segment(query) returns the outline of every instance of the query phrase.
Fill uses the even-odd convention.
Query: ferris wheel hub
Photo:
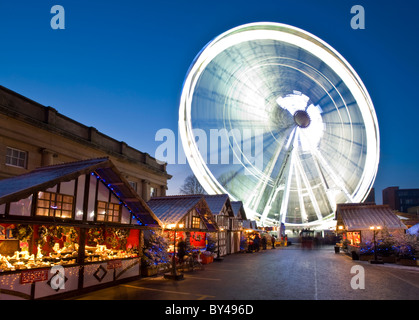
[[[303,110],[299,110],[294,113],[294,120],[297,125],[301,128],[306,128],[310,125],[311,121],[309,114],[305,111]]]

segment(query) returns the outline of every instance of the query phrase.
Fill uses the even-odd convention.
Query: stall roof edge
[[[364,204],[342,204],[337,206],[336,215],[336,220],[337,220],[344,224],[347,231],[362,230],[368,230],[372,226],[377,226],[386,227],[390,229],[408,229],[404,224],[391,209],[388,205],[377,205],[373,203]]]

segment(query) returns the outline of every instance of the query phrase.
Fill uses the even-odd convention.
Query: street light
[[[344,226],[339,224],[337,228],[338,230],[339,231],[335,232],[337,238],[338,234],[342,233],[343,229],[344,231]],[[340,246],[343,244],[336,243],[334,249],[336,254],[340,253]]]
[[[182,224],[170,224],[166,226],[166,229],[172,230],[173,228],[174,234],[174,239],[173,243],[174,247],[173,248],[172,267],[171,273],[167,273],[163,275],[165,279],[178,280],[182,280],[183,278],[183,274],[178,274],[176,268],[176,233],[177,229],[181,229],[185,226]]]
[[[384,262],[377,259],[377,249],[376,238],[376,234],[380,229],[381,231],[381,226],[370,226],[370,230],[374,231],[373,232],[374,251],[374,260],[370,260],[370,263],[373,264],[381,264]]]

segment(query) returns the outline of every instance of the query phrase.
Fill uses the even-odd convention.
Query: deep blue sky
[[[342,54],[358,73],[369,91],[376,109],[381,134],[381,160],[375,185],[377,202],[381,204],[381,190],[389,185],[404,188],[419,188],[419,117],[418,90],[419,6],[416,1],[303,0],[245,1],[228,0],[114,1],[31,1],[0,1],[0,84],[44,105],[53,107],[63,114],[152,155],[161,142],[155,141],[155,133],[163,127],[177,131],[178,105],[183,81],[191,62],[204,45],[219,34],[233,27],[249,22],[266,21],[285,23],[305,30],[321,38]],[[179,187],[190,170],[187,165],[171,166],[167,170],[174,176],[169,183],[169,194],[177,193]],[[364,6],[366,26],[365,30],[353,30],[350,25],[351,7],[358,4]],[[51,7],[58,4],[65,8],[65,30],[54,30],[50,27]]]

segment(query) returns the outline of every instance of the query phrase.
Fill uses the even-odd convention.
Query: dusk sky
[[[325,41],[340,53],[354,68],[364,83],[374,103],[379,124],[381,149],[379,166],[375,186],[377,203],[381,203],[381,192],[384,187],[419,188],[419,125],[418,84],[419,65],[418,56],[419,42],[418,3],[414,1],[303,0],[247,1],[216,0],[126,1],[46,1],[0,1],[1,46],[0,51],[0,84],[43,105],[54,107],[60,113],[86,125],[94,127],[105,134],[153,156],[161,142],[154,139],[158,129],[167,128],[177,132],[179,100],[184,79],[191,63],[200,50],[216,36],[232,28],[246,23],[264,21],[284,23],[306,30]],[[185,177],[192,172],[187,165],[168,165],[167,170],[173,177],[169,183],[168,194],[176,194]],[[54,5],[61,5],[65,10],[65,30],[53,30],[49,24],[54,14],[49,12]],[[365,29],[351,29],[351,7],[361,4],[365,10]]]

